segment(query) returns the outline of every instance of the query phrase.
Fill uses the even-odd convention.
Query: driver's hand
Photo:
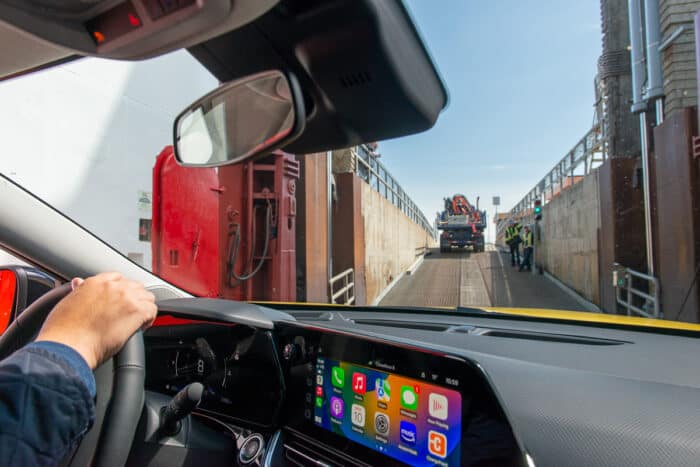
[[[47,317],[35,341],[53,341],[69,346],[78,352],[86,361],[90,368],[94,369],[118,352],[129,338],[139,329],[146,329],[152,324],[157,312],[154,295],[146,290],[141,283],[126,279],[120,273],[103,273],[85,280],[79,279],[72,279],[73,291],[57,304]]]

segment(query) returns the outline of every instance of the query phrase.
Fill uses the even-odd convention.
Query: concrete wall
[[[547,271],[591,302],[599,304],[598,231],[600,224],[598,172],[594,171],[580,182],[563,191],[550,202],[543,207],[541,226],[541,241],[538,245],[536,256],[537,263],[542,264]]]
[[[367,184],[363,182],[361,186],[361,211],[364,227],[365,253],[365,276],[366,302],[370,303],[397,277],[413,264],[417,258],[416,249],[436,246],[435,240],[422,228],[413,222],[403,213]]]

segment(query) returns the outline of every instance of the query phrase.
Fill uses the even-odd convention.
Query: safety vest
[[[524,245],[527,249],[527,247],[532,247],[533,245],[533,233],[532,231],[525,233]]]
[[[511,228],[510,226],[506,228],[505,237],[506,243],[508,243],[511,241],[512,237],[512,226]]]

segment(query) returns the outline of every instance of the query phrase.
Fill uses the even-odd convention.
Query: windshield
[[[406,0],[407,7],[449,91],[450,103],[431,130],[417,135],[314,154],[291,154],[280,150],[251,162],[215,168],[180,167],[173,154],[173,120],[185,107],[220,84],[187,50],[135,63],[86,58],[0,83],[3,152],[0,171],[80,224],[134,262],[193,295],[246,301],[327,303],[374,306],[560,310],[698,321],[697,259],[700,255],[697,163],[691,137],[697,133],[695,47],[691,9],[678,16],[673,8],[661,11],[658,25],[640,24],[641,39],[631,29],[626,2],[562,0],[534,2],[441,2],[439,12],[431,2]],[[220,115],[208,131],[226,135],[241,131]],[[664,39],[662,46],[644,47],[654,37]]]

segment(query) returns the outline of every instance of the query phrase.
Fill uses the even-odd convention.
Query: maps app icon
[[[378,401],[390,402],[390,385],[387,379],[376,378],[375,383],[375,389],[377,396]]]

